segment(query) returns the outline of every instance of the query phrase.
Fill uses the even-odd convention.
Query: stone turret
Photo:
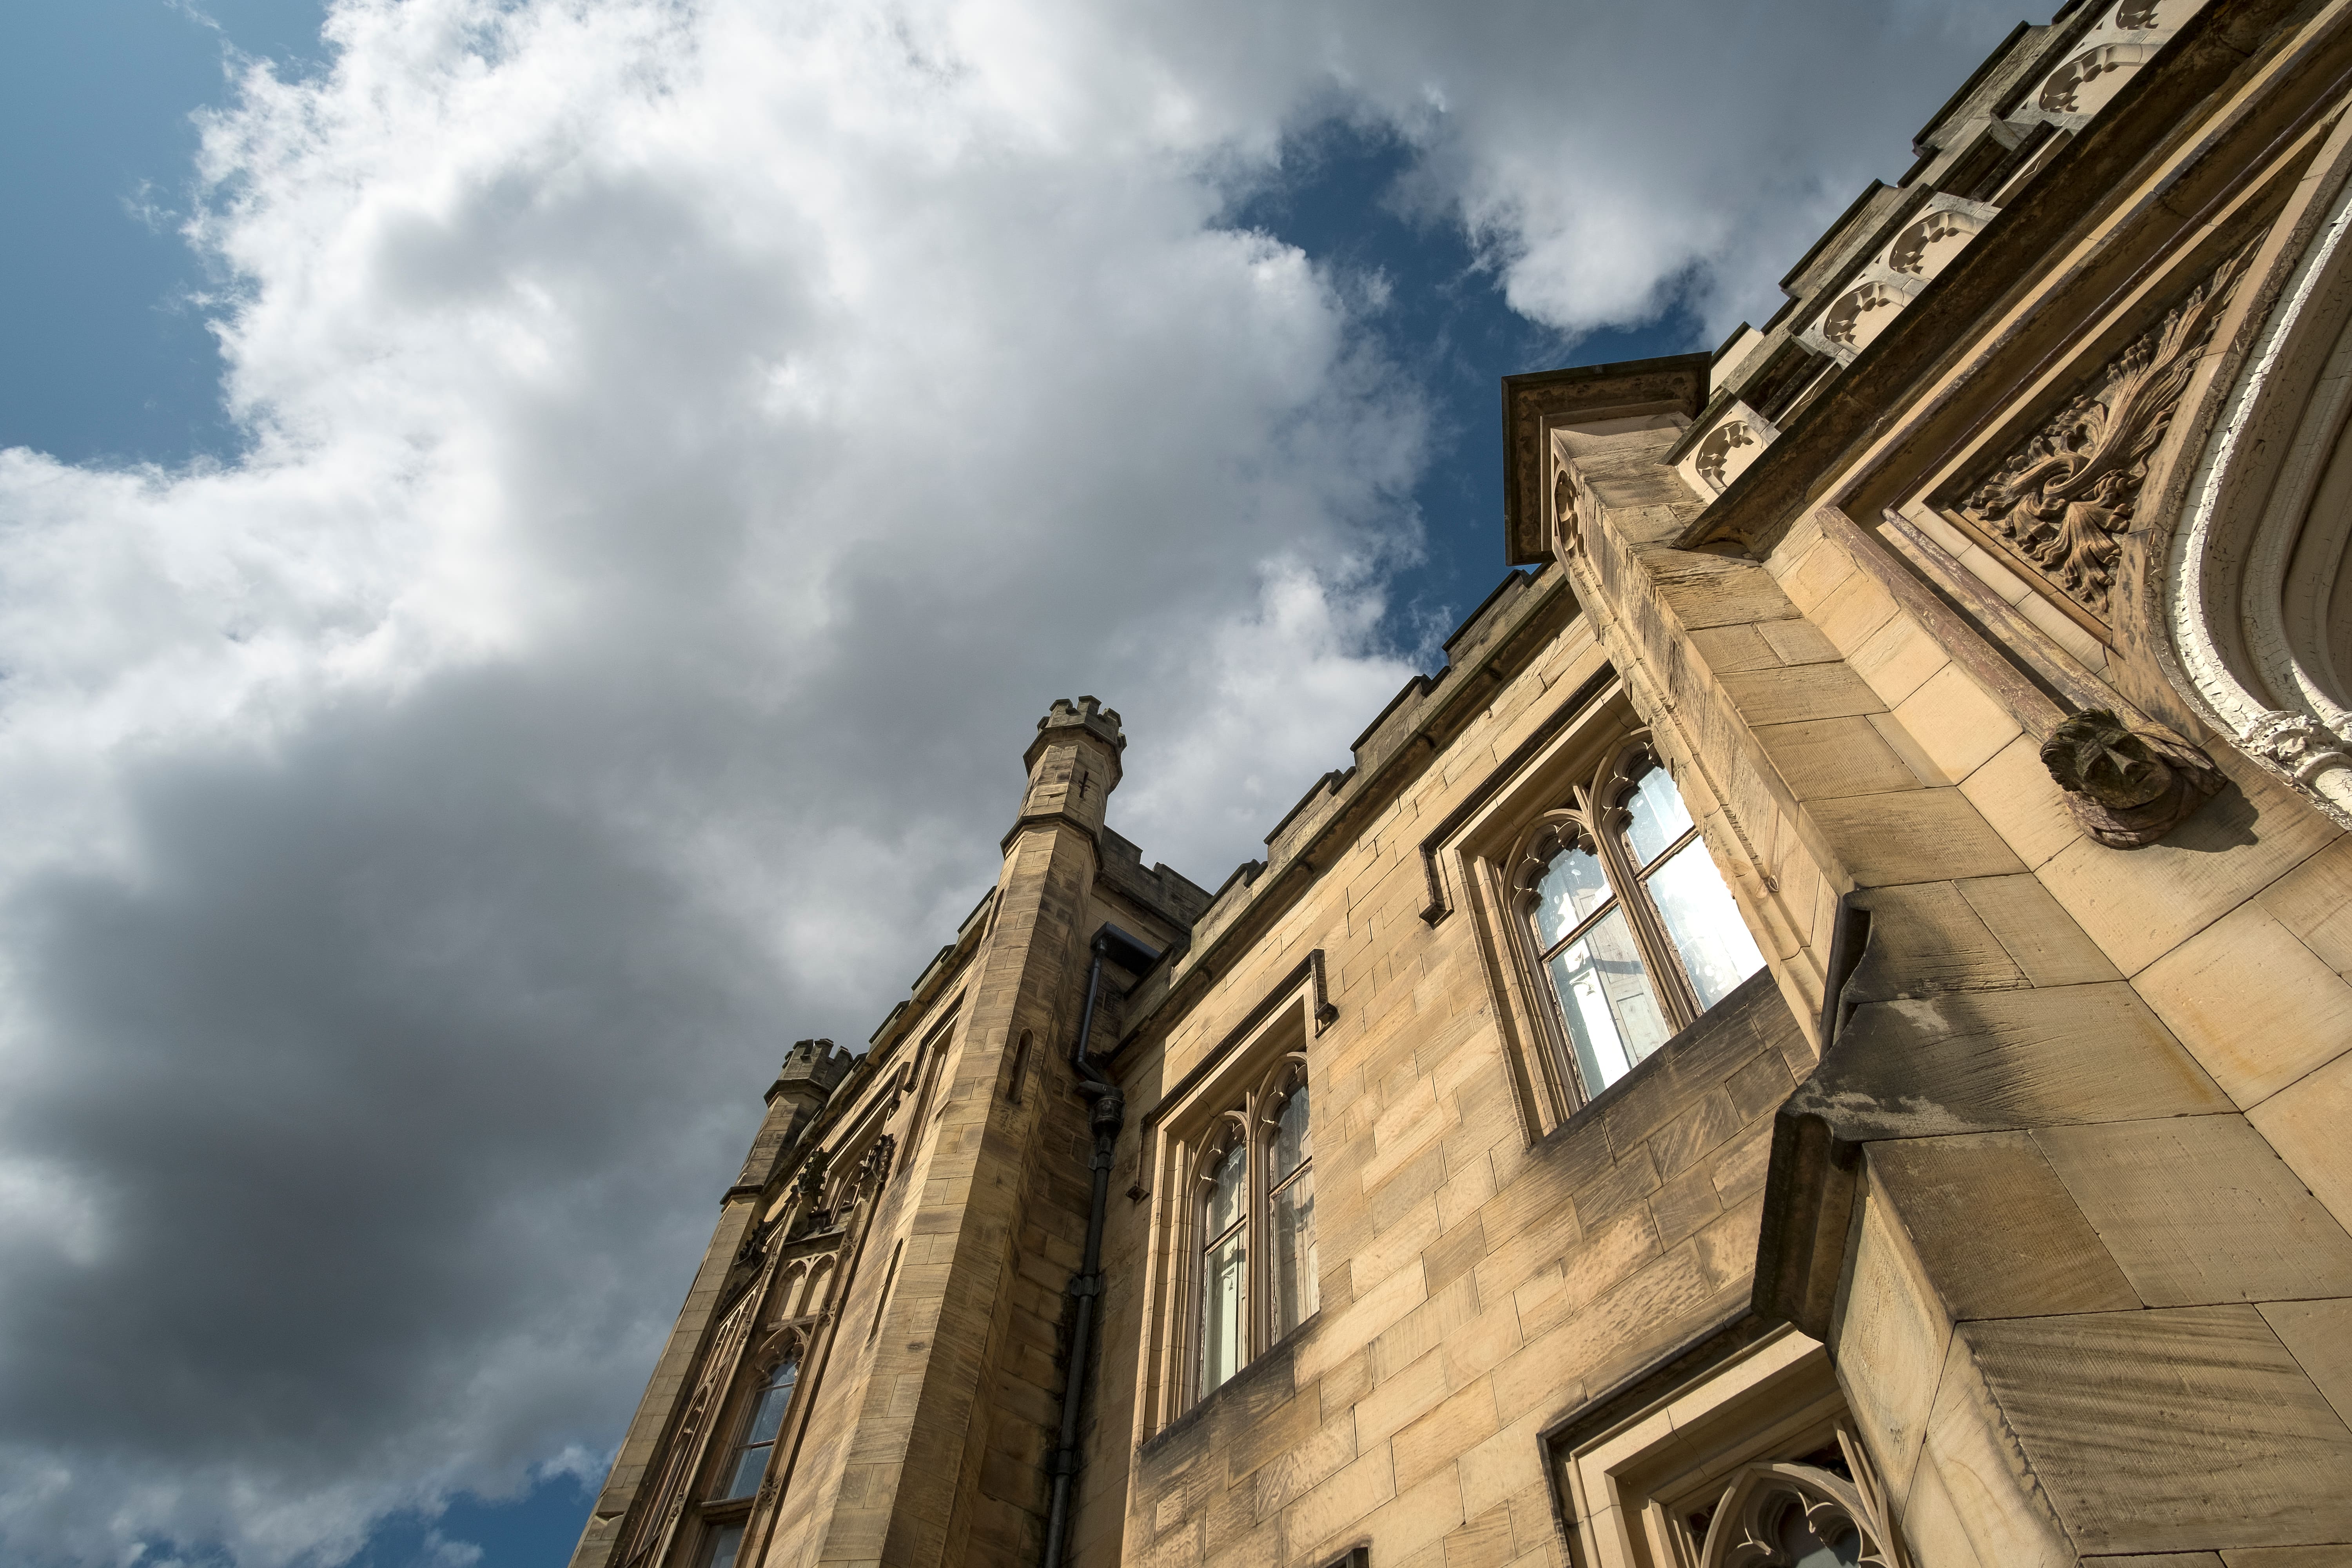
[[[1038,724],[1038,733],[1024,752],[1030,777],[1020,816],[1005,841],[1006,847],[1024,827],[1065,820],[1094,838],[1102,832],[1107,797],[1121,778],[1120,754],[1127,744],[1117,710],[1102,707],[1096,697],[1083,696],[1075,702],[1057,699]]]
[[[826,1037],[796,1041],[764,1098],[772,1108],[781,1099],[790,1099],[803,1114],[814,1114],[845,1077],[856,1059],[853,1053]]]

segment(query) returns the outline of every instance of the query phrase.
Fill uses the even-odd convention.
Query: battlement
[[[1024,762],[1034,767],[1038,746],[1064,737],[1071,730],[1086,730],[1110,745],[1115,753],[1123,752],[1127,744],[1118,710],[1103,707],[1095,696],[1082,696],[1074,703],[1066,699],[1055,699],[1046,715],[1038,721],[1039,737],[1032,742]]]
[[[837,1046],[829,1037],[800,1040],[793,1046],[766,1097],[771,1102],[789,1087],[809,1083],[827,1097],[843,1081],[856,1060],[856,1053]]]

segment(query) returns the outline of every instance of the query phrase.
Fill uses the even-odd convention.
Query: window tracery
[[[1911,1568],[1875,1466],[1853,1426],[1826,1353],[1819,1343],[1783,1326],[1677,1386],[1662,1389],[1652,1403],[1627,1410],[1599,1412],[1545,1435],[1556,1466],[1563,1520],[1586,1562],[1626,1563],[1641,1568]],[[1676,1413],[1670,1423],[1656,1418],[1668,1405]]]
[[[1613,1083],[1763,965],[1763,960],[1671,778],[1644,738],[1621,751],[1563,806],[1547,813],[1528,830],[1515,858],[1514,894],[1533,967],[1542,979],[1580,1098],[1589,1099]]]
[[[1752,1461],[1734,1476],[1712,1509],[1696,1552],[1699,1568],[1901,1568],[1905,1562],[1874,1498],[1865,1496],[1860,1484],[1868,1474],[1866,1465],[1856,1469],[1851,1440],[1840,1432],[1837,1448],[1845,1460],[1833,1469],[1801,1460]]]

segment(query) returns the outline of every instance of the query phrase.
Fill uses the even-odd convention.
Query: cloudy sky
[[[1113,822],[1156,857],[1214,886],[1502,574],[1495,379],[1512,371],[1706,346],[1774,309],[1776,279],[2017,18],[2007,0],[1810,0],[1801,4],[1356,0],[78,0],[0,19],[0,174],[11,220],[0,272],[0,1556],[11,1562],[560,1565],[788,1041],[865,1037],[990,881],[1033,721],[1053,697],[1093,691],[1124,711],[1132,742]]]

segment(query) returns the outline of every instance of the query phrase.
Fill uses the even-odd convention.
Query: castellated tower
[[[1206,906],[1208,895],[1164,866],[1152,868],[1104,823],[1126,742],[1118,713],[1091,696],[1054,701],[1023,755],[1027,777],[997,882],[858,1057],[821,1039],[796,1043],[767,1095],[768,1112],[722,1208],[710,1247],[574,1559],[575,1568],[727,1568],[752,1563],[1035,1563],[1042,1552],[1066,1386],[1072,1282],[1084,1250],[1090,1204],[1089,1113],[1070,1058],[1092,984],[1097,1043],[1114,1037],[1118,1000]],[[1100,1526],[1116,1542],[1116,1510]]]

